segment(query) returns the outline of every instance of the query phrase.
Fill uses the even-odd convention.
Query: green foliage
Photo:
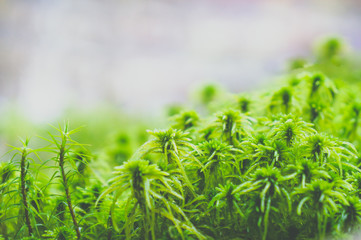
[[[144,131],[145,126],[140,124],[135,127],[115,116],[99,113],[104,118],[99,125],[93,123],[83,129],[84,133],[69,129],[68,125],[50,129],[50,138],[32,139],[32,147],[26,139],[21,147],[13,147],[15,155],[5,154],[0,165],[0,239],[232,239],[347,239],[361,229],[361,158],[359,154],[361,147],[359,120],[361,111],[359,63],[348,56],[343,41],[331,38],[318,48],[313,63],[305,58],[291,63],[289,71],[277,88],[261,92],[226,94],[214,85],[208,85],[200,91],[198,101],[190,111],[180,105],[170,111],[170,126],[163,129]],[[119,120],[117,128],[111,120],[105,120],[109,116]],[[88,141],[96,146],[83,145]]]
[[[217,118],[213,126],[214,130],[219,132],[221,136],[220,135],[221,140],[225,140],[231,145],[237,144],[237,140],[244,135],[248,134],[251,130],[251,123],[253,119],[246,115],[239,112],[239,111],[231,109],[226,110],[216,114]]]
[[[114,173],[116,177],[110,180],[111,184],[99,197],[99,199],[108,194],[115,191],[116,193],[113,199],[112,207],[110,212],[113,213],[116,201],[126,192],[130,189],[130,193],[126,198],[126,206],[132,206],[130,209],[126,208],[124,216],[125,218],[125,230],[127,239],[132,239],[131,233],[138,215],[143,219],[142,230],[140,237],[147,239],[156,239],[156,228],[160,226],[155,226],[156,220],[160,221],[161,216],[171,221],[184,239],[182,228],[189,230],[196,234],[199,238],[203,238],[201,234],[195,229],[179,206],[174,203],[173,196],[182,200],[182,196],[171,187],[172,183],[169,173],[160,170],[156,164],[149,164],[149,161],[143,160],[131,160],[118,167]],[[176,217],[182,217],[186,221],[181,224],[181,221]]]
[[[184,111],[174,116],[173,119],[174,123],[173,127],[177,129],[183,130],[185,131],[195,127],[199,124],[199,117],[196,111]]]

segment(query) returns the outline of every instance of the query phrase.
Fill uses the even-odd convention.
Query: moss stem
[[[66,175],[64,168],[65,154],[66,136],[64,136],[62,143],[59,150],[59,166],[61,174],[62,180],[62,181],[65,191],[67,203],[72,219],[75,229],[76,229],[77,239],[81,239],[81,234],[79,228],[79,226],[77,222],[72,204],[72,203],[69,191],[68,183]]]
[[[22,152],[21,163],[20,162],[21,174],[21,180],[20,184],[22,200],[24,207],[24,211],[26,224],[28,228],[29,237],[30,236],[32,236],[33,232],[29,216],[29,207],[27,199],[26,182],[26,175],[27,171],[25,166],[26,164],[26,158],[27,152],[25,148]]]

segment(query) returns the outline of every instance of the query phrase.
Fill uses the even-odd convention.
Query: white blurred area
[[[114,104],[127,111],[148,113],[159,110],[167,103],[186,101],[190,90],[201,83],[210,81],[220,83],[233,92],[240,92],[259,87],[261,83],[282,72],[286,60],[292,57],[310,55],[314,41],[325,35],[339,35],[346,39],[353,48],[361,49],[361,1],[322,0],[316,1],[256,0],[203,0],[197,1],[183,0],[43,0],[0,0],[0,106],[15,101],[32,120],[45,122],[60,116],[62,111],[70,105],[88,109],[101,102]]]

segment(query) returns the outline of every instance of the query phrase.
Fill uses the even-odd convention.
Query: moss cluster
[[[313,60],[295,59],[279,87],[245,94],[226,94],[210,84],[199,93],[201,101],[194,108],[173,111],[168,128],[148,131],[150,138],[133,153],[129,149],[129,135],[121,135],[115,142],[126,158],[105,149],[102,154],[89,152],[86,147],[72,140],[67,126],[56,129],[59,134],[51,134],[49,138],[50,146],[34,150],[29,148],[29,140],[25,141],[22,148],[13,148],[19,153],[0,165],[0,236],[4,239],[261,239],[343,239],[350,238],[361,229],[361,194],[360,127],[361,99],[358,95],[361,90],[359,63],[344,52],[344,43],[332,38],[321,46]],[[111,178],[107,168],[117,164]]]

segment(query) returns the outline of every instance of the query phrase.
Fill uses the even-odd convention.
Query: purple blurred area
[[[343,1],[327,0],[311,1],[257,0],[253,1],[219,0],[206,1],[164,0],[61,0],[1,0],[0,5],[0,106],[6,105],[10,102],[16,102],[32,120],[44,121],[58,117],[67,106],[91,107],[100,102],[115,104],[128,111],[137,112],[148,112],[161,109],[167,103],[186,101],[189,91],[200,84],[209,81],[220,83],[233,92],[240,92],[259,87],[261,83],[268,80],[281,73],[288,58],[300,56],[310,56],[314,41],[326,35],[340,35],[356,50],[361,50],[361,1]]]

